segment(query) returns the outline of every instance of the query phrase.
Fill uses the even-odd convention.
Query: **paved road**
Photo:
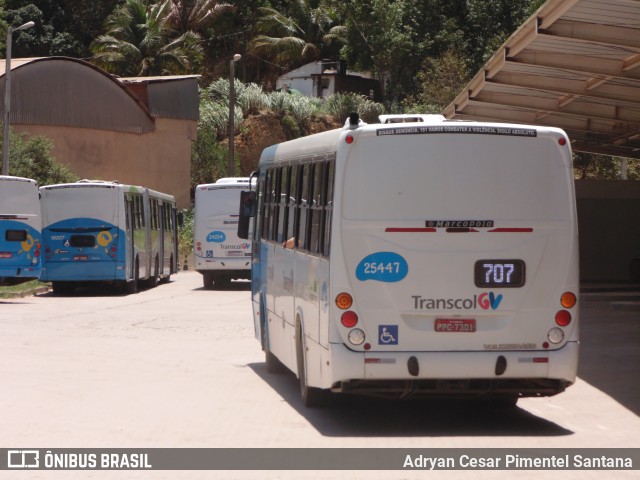
[[[259,344],[253,337],[248,283],[234,284],[232,292],[203,291],[199,273],[181,272],[168,284],[130,296],[81,289],[74,297],[57,297],[50,293],[0,302],[0,447],[16,448],[110,447],[114,448],[189,447],[372,447],[380,448],[573,447],[640,447],[640,385],[637,367],[640,363],[640,311],[635,294],[588,293],[582,296],[582,356],[579,381],[563,394],[547,399],[522,399],[515,410],[509,413],[431,402],[398,403],[382,401],[344,400],[327,409],[305,409],[300,403],[294,374],[272,375],[266,372]],[[349,472],[343,475],[330,472],[153,472],[122,473],[119,478],[408,478],[553,478],[558,478],[558,472]],[[113,472],[40,472],[40,477],[30,472],[29,478],[115,478]],[[560,478],[613,478],[611,472],[563,471]],[[616,472],[615,478],[637,478],[637,472]]]

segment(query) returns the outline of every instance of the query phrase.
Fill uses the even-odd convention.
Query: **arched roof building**
[[[115,180],[125,183],[137,184],[175,195],[180,208],[187,207],[189,203],[191,144],[196,138],[199,107],[198,94],[198,77],[194,75],[161,77],[121,78],[111,75],[87,62],[66,57],[11,59],[11,96],[10,123],[13,131],[25,133],[29,136],[42,135],[52,139],[54,145],[53,154],[59,162],[68,166],[74,173],[84,178]],[[4,98],[5,63],[0,61],[0,98]]]

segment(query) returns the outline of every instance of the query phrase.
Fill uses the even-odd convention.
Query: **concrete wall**
[[[582,180],[576,182],[576,190],[579,228],[581,281],[586,282],[623,282],[640,281],[631,275],[632,261],[640,258],[640,181],[598,181]]]
[[[26,132],[29,136],[42,135],[52,139],[54,147],[52,152],[58,162],[68,166],[74,173],[82,178],[108,180],[117,180],[122,183],[139,185],[174,195],[179,209],[190,207],[191,147],[197,133],[197,123],[192,121],[155,118],[155,131],[144,134],[133,134],[103,130],[55,126],[27,125],[11,125],[16,132]]]

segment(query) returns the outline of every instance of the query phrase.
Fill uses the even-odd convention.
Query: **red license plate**
[[[0,252],[0,259],[8,259],[13,257],[13,254],[10,252]]]
[[[434,323],[434,330],[437,332],[453,332],[451,333],[465,332],[467,333],[476,332],[476,319],[436,319]]]
[[[73,259],[75,261],[87,261],[88,259],[89,258],[85,255],[77,255],[79,256],[74,256]]]

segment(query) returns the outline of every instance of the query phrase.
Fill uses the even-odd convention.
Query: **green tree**
[[[307,62],[324,58],[337,58],[338,51],[334,43],[341,38],[335,32],[337,18],[334,11],[328,2],[321,0],[298,0],[284,3],[281,10],[271,7],[263,7],[259,9],[259,16],[257,20],[257,29],[259,34],[251,40],[249,51],[256,55],[262,56],[279,65],[288,68],[297,67]]]
[[[170,2],[151,4],[144,0],[125,0],[124,4],[116,8],[107,20],[105,26],[107,33],[98,37],[92,44],[93,60],[99,66],[110,72],[123,76],[144,76],[192,73],[194,65],[198,62],[202,52],[199,36],[195,33],[188,31],[176,37],[174,32],[169,28],[166,19],[170,12]]]
[[[169,28],[176,32],[182,34],[190,31],[200,33],[205,33],[208,26],[223,14],[235,12],[236,8],[233,4],[220,2],[217,0],[166,0],[163,2],[168,4],[168,9],[166,19]]]
[[[90,54],[89,46],[92,40],[100,33],[105,19],[112,11],[115,5],[123,0],[102,0],[98,2],[90,0],[7,0],[5,13],[13,27],[29,21],[34,21],[35,25],[31,29],[23,31],[16,35],[13,54],[17,57],[31,57],[57,55],[85,58]],[[1,37],[0,42],[4,51],[4,36]],[[0,12],[3,7],[0,3]]]
[[[423,64],[422,70],[417,73],[415,78],[416,88],[415,93],[408,95],[403,102],[403,111],[414,113],[440,113],[460,92],[463,87],[470,79],[470,71],[468,62],[462,54],[455,50],[449,50],[436,58],[427,57]]]
[[[573,164],[574,168],[574,175],[576,179],[613,180],[622,179],[623,158],[582,152],[574,152]],[[633,159],[626,159],[627,169],[626,175],[628,180],[640,180],[640,161]]]
[[[44,185],[71,182],[80,179],[66,167],[58,163],[51,152],[53,146],[52,142],[49,138],[42,136],[35,136],[28,139],[25,134],[15,134],[11,131],[10,135],[9,170],[10,175],[31,178],[37,181],[40,186]]]
[[[531,13],[532,0],[467,0],[463,18],[460,23],[465,34],[467,52],[470,58],[472,70],[476,71],[484,64],[495,51],[523,22]]]
[[[342,49],[342,56],[357,70],[372,70],[381,84],[387,103],[392,103],[400,97],[401,78],[405,75],[413,57],[421,54],[422,44],[416,37],[414,25],[406,20],[412,18],[414,3],[410,0],[374,0],[352,1],[344,1],[338,8],[345,21],[347,42]]]

